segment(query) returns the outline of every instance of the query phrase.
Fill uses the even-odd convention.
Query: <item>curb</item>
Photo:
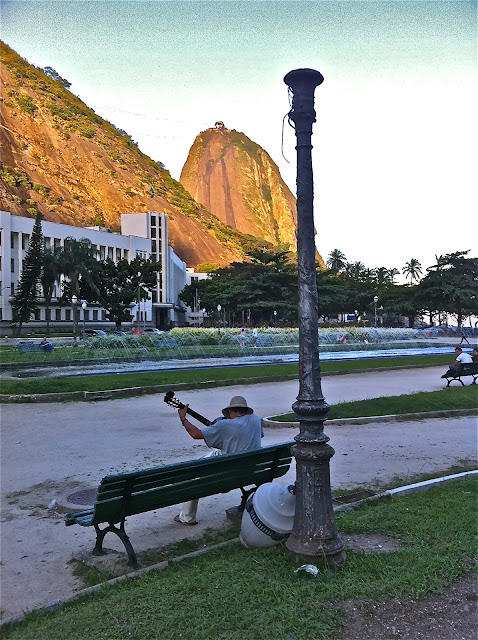
[[[469,416],[478,416],[478,409],[474,408],[472,409],[443,410],[441,411],[401,414],[378,416],[369,416],[353,418],[331,419],[325,421],[327,426],[340,426],[358,424],[358,425],[371,423],[394,422],[420,420],[430,418],[442,418]],[[267,428],[299,428],[300,422],[280,422],[269,419],[273,416],[262,418],[263,426]]]
[[[68,598],[55,600],[36,609],[26,610],[19,614],[0,621],[0,628],[9,624],[19,623],[25,620],[26,616],[32,613],[40,614],[56,610],[67,604],[92,593],[97,593],[103,589],[129,579],[135,579],[153,571],[166,569],[170,564],[174,564],[240,542],[239,537],[199,550],[134,571],[93,586],[80,590]],[[420,482],[389,490],[379,494],[362,499],[353,503],[333,507],[334,512],[351,511],[365,503],[387,497],[398,497],[429,490],[437,486],[448,484],[458,480],[478,475],[478,470],[473,470]]]

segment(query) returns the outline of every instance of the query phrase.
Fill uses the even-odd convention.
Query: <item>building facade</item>
[[[116,262],[122,258],[130,261],[136,257],[151,258],[161,263],[161,271],[158,275],[158,282],[149,300],[143,301],[134,311],[137,324],[165,329],[184,324],[186,308],[180,303],[179,295],[186,283],[186,264],[179,259],[168,244],[168,221],[167,214],[152,212],[121,215],[121,234],[102,227],[78,227],[42,221],[42,229],[46,248],[55,250],[63,247],[66,238],[80,239],[88,237],[99,261],[109,257]],[[11,297],[15,294],[34,223],[33,219],[16,216],[4,211],[0,211],[0,330],[4,336],[11,332],[12,311]],[[56,286],[49,311],[40,303],[34,319],[28,325],[33,329],[40,329],[47,320],[46,313],[50,313],[50,325],[52,330],[69,330],[73,321],[72,308],[58,303],[62,293],[60,281]],[[89,327],[103,328],[114,323],[107,323],[104,309],[97,305],[88,303],[87,308],[81,311],[80,321]]]

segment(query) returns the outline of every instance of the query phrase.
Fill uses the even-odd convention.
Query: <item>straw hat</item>
[[[239,408],[243,409],[247,409],[247,414],[253,414],[253,409],[248,406],[246,401],[244,397],[240,396],[234,396],[231,400],[229,406],[226,407],[221,411],[225,418],[229,417],[229,409],[235,409]]]

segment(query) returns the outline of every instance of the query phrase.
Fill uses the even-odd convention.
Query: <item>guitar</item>
[[[180,409],[186,406],[178,399],[174,395],[174,391],[169,391],[165,394],[164,401],[165,403],[173,407]],[[188,407],[187,413],[200,422],[205,426],[209,426],[212,424],[211,421],[206,418],[192,409]]]

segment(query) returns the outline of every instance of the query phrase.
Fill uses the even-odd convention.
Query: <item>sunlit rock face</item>
[[[217,123],[216,127],[205,130],[196,137],[181,173],[180,181],[198,203],[202,204],[223,222],[243,232],[265,240],[282,249],[296,251],[296,204],[294,196],[282,179],[278,168],[266,151],[242,133],[225,128],[221,123]]]

